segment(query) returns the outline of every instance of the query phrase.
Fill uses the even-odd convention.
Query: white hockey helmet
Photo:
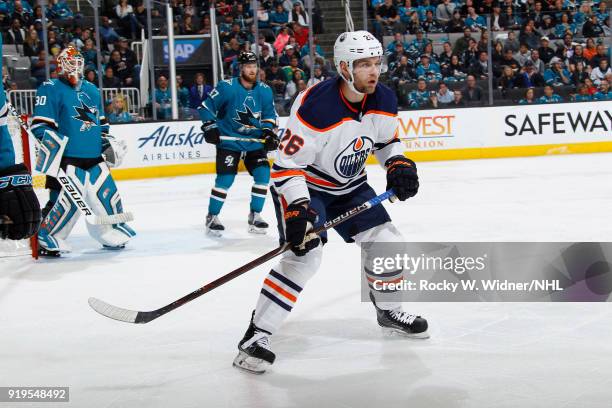
[[[356,60],[373,57],[383,57],[384,52],[381,43],[376,39],[374,35],[367,31],[359,30],[361,31],[345,32],[339,35],[334,45],[334,62],[337,71],[347,83],[351,90],[361,95],[354,87],[353,64]],[[344,61],[347,65],[350,77],[346,79],[341,73],[340,63]],[[381,68],[381,73],[386,71],[384,64]]]

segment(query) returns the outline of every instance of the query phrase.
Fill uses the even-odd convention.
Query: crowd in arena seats
[[[483,105],[489,103],[490,83],[496,102],[542,103],[612,99],[609,88],[612,78],[612,71],[609,66],[612,31],[610,25],[610,12],[604,0],[594,2],[567,0],[371,0],[374,33],[386,46],[389,82],[396,91],[401,105],[410,108],[435,108],[447,105]]]

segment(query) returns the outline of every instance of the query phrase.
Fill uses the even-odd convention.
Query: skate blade
[[[259,375],[264,374],[266,370],[271,364],[261,359],[252,357],[240,350],[239,353],[236,357],[233,362],[233,366],[249,373]]]
[[[419,333],[409,333],[397,328],[381,327],[381,330],[385,336],[390,337],[401,337],[415,339],[428,339],[430,336],[428,332],[426,331]]]
[[[222,237],[222,231],[209,229],[210,228],[206,228],[206,231],[207,235],[212,236],[210,237],[218,238]]]
[[[252,225],[249,225],[248,230],[249,233],[254,234],[261,235],[265,235],[267,232],[267,228],[259,228]]]
[[[125,249],[125,245],[124,245],[115,246],[103,245],[102,249],[108,251],[117,251]]]

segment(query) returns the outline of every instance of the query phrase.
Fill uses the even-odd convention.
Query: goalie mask
[[[386,72],[386,67],[383,63],[382,59],[383,55],[383,49],[381,43],[370,33],[366,31],[356,31],[352,32],[346,32],[339,35],[334,45],[334,63],[337,71],[347,84],[352,91],[363,96],[363,93],[357,90],[354,85],[354,77],[353,73],[354,67],[354,62],[361,59],[375,57],[379,57],[381,60],[380,74]],[[341,69],[340,62],[345,62],[350,76],[346,78]]]
[[[58,76],[65,78],[72,86],[76,86],[80,84],[80,82],[84,75],[84,58],[77,49],[72,46],[69,46],[61,51],[57,58],[58,66],[57,70]]]

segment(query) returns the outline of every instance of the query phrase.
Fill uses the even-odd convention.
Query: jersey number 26
[[[297,135],[291,133],[290,129],[286,129],[285,134],[281,140],[281,142],[279,146],[279,150],[283,151],[286,155],[292,155],[299,151],[304,144],[304,139]]]

